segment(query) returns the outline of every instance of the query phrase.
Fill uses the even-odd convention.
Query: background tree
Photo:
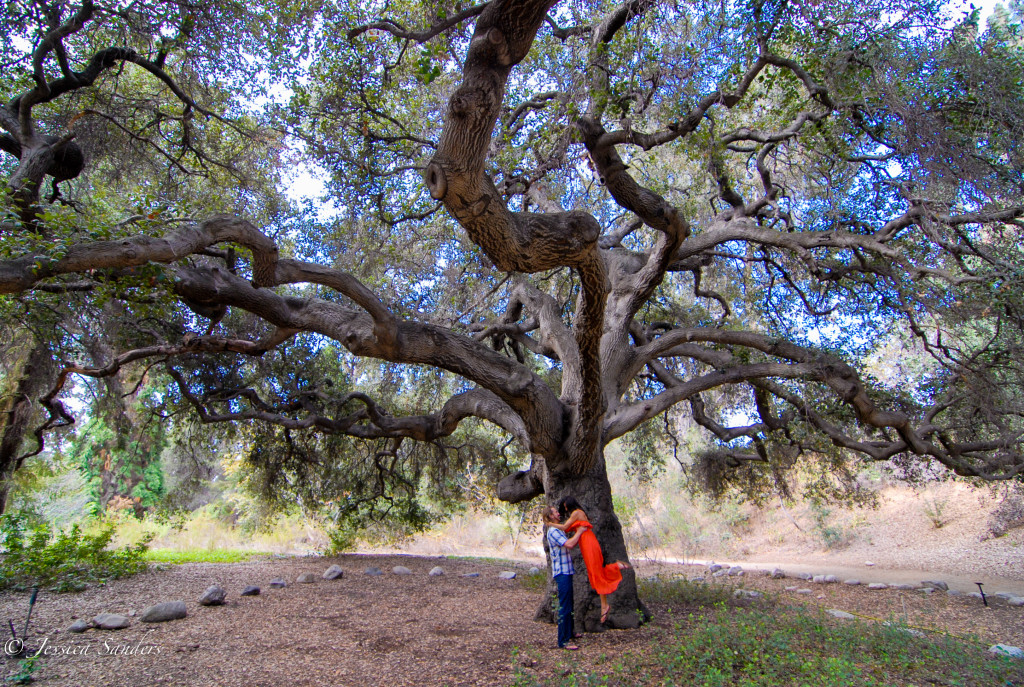
[[[16,24],[32,48],[9,58],[25,75],[3,81],[9,102],[0,118],[13,157],[0,290],[25,304],[55,293],[122,300],[131,315],[152,308],[103,367],[61,361],[56,387],[44,399],[52,424],[68,420],[56,394],[69,373],[103,377],[140,360],[159,361],[175,395],[205,422],[261,422],[249,455],[273,492],[318,482],[371,484],[344,514],[398,511],[415,523],[417,489],[444,486],[453,455],[485,461],[502,441],[515,440],[523,467],[499,481],[498,495],[511,503],[574,494],[586,507],[608,560],[627,558],[605,471],[603,448],[675,408],[709,431],[718,442],[694,466],[710,489],[787,490],[786,471],[806,458],[841,471],[860,461],[925,460],[967,477],[1020,482],[1022,471],[1020,198],[1024,173],[1020,51],[1009,41],[982,42],[970,16],[956,21],[937,3],[858,2],[825,7],[783,2],[694,3],[493,1],[472,7],[396,1],[382,10],[327,2],[301,14],[282,6],[76,6],[27,6]],[[127,223],[96,213],[86,170],[71,183],[81,201],[61,213],[39,194],[45,177],[65,178],[73,115],[38,133],[48,107],[74,113],[83,99],[104,100],[116,67],[133,74],[132,83],[159,83],[176,109],[174,147],[201,169],[207,165],[192,131],[198,116],[223,135],[243,135],[244,72],[257,70],[256,84],[287,81],[292,97],[274,111],[278,130],[329,172],[327,205],[311,218],[274,210],[272,183],[280,157],[272,156],[262,187],[234,174],[254,159],[239,157],[227,176],[201,175],[177,191],[231,184],[217,215],[146,213]],[[883,386],[865,375],[863,362],[881,340],[907,333],[935,362],[920,378]],[[630,573],[614,597],[609,627],[634,627],[646,613]],[[165,120],[133,119],[129,108],[105,118],[129,140],[150,142]],[[309,43],[259,31],[261,12],[314,32]],[[581,592],[579,617],[598,630],[594,598]],[[265,132],[245,139],[257,151],[280,139]],[[502,436],[476,428],[475,419],[497,427]],[[130,169],[121,183],[146,183]],[[516,462],[507,452],[490,466]]]

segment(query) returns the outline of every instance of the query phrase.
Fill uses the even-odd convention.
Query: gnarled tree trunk
[[[0,399],[0,463],[0,513],[5,511],[11,483],[15,473],[22,465],[24,453],[23,447],[25,436],[36,413],[35,402],[53,382],[53,368],[51,352],[44,342],[33,340],[24,360],[14,364],[7,371],[12,386],[5,398]]]
[[[592,524],[603,553],[606,564],[616,561],[629,562],[621,525],[614,512],[610,486],[603,451],[584,475],[544,470],[544,487],[548,503],[556,506],[564,497],[573,496],[580,503]],[[611,608],[607,622],[600,623],[600,602],[597,594],[590,586],[585,566],[577,546],[572,552],[575,567],[574,586],[575,619],[577,631],[598,632],[613,628],[622,629],[635,628],[650,619],[650,613],[639,597],[634,569],[622,570],[623,578],[617,589],[608,598]],[[551,599],[553,588],[549,575],[549,592],[535,614],[535,619],[554,623]]]

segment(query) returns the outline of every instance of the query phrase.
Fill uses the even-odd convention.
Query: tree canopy
[[[930,0],[898,2],[492,0],[478,5],[441,2],[196,3],[19,0],[5,5],[0,148],[7,191],[0,226],[0,289],[8,333],[3,468],[6,475],[55,428],[72,420],[61,400],[69,374],[102,379],[122,372],[158,406],[189,411],[205,423],[243,423],[252,468],[270,491],[336,499],[346,514],[419,513],[414,494],[426,483],[452,498],[467,466],[497,483],[499,497],[512,502],[591,491],[595,525],[606,549],[622,548],[604,473],[602,447],[639,429],[671,436],[681,416],[711,437],[692,467],[711,489],[786,490],[786,472],[808,459],[842,470],[869,461],[931,462],[965,477],[1020,482],[1024,473],[1024,315],[1021,244],[1024,182],[1024,95],[1019,6],[1013,5],[990,32],[979,29],[976,15]],[[324,197],[302,203],[285,193],[288,179],[311,171],[324,179]],[[47,409],[34,435],[28,428],[32,401]]]

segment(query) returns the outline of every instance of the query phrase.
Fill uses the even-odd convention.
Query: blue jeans
[[[573,638],[574,628],[573,587],[573,574],[562,574],[553,577],[558,589],[558,644],[560,648],[571,642]]]

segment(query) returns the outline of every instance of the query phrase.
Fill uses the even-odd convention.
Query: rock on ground
[[[140,616],[140,621],[148,623],[165,622],[185,618],[187,615],[187,609],[184,601],[172,601],[155,604],[145,609]]]
[[[852,614],[841,610],[835,609],[827,609],[826,612],[827,613],[835,618],[847,620],[852,620],[857,617]]]
[[[82,633],[89,629],[91,625],[88,621],[81,619],[75,621],[72,625],[68,627],[67,631],[73,633]]]
[[[436,566],[430,570],[428,574],[431,576],[444,576],[444,570],[440,566]]]
[[[260,595],[261,589],[257,586],[249,585],[244,588],[239,596],[256,596]]]
[[[343,571],[341,567],[337,564],[333,564],[323,573],[322,577],[326,580],[332,580],[339,579],[343,577]]]
[[[297,583],[306,584],[311,584],[317,582],[318,578],[316,574],[310,572],[306,572],[299,575],[296,581]]]
[[[506,580],[511,580],[516,578],[516,573],[513,571],[503,571],[498,573],[498,578]]]
[[[217,585],[209,586],[198,601],[199,604],[205,606],[215,606],[224,604],[226,596],[226,591],[221,587]]]
[[[118,614],[102,613],[95,616],[92,620],[92,625],[100,629],[109,630],[117,630],[129,627],[130,621],[128,617]]]
[[[393,567],[392,570],[393,574],[398,575],[411,575],[412,571],[408,567],[399,565]]]
[[[269,586],[273,588],[285,588],[288,586],[286,581],[282,578],[276,578],[270,581]]]
[[[1024,650],[1019,647],[1001,644],[996,644],[989,648],[989,653],[999,656],[1008,656],[1008,657],[1024,659]]]

